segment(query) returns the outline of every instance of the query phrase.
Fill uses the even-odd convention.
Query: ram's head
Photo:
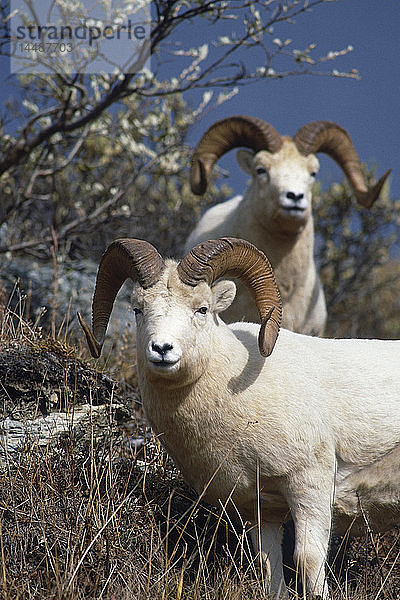
[[[195,247],[178,263],[171,260],[164,260],[153,246],[145,241],[133,239],[119,239],[112,243],[103,255],[98,272],[92,308],[93,326],[91,330],[78,313],[92,355],[96,358],[100,355],[115,297],[125,280],[130,277],[134,283],[132,305],[137,317],[138,334],[137,339],[138,352],[150,370],[169,377],[184,367],[189,354],[193,365],[193,353],[198,353],[198,365],[207,353],[200,350],[208,347],[214,327],[224,326],[217,315],[231,304],[235,294],[235,286],[232,281],[220,280],[224,276],[238,278],[247,284],[252,293],[260,315],[259,350],[263,356],[268,356],[273,350],[279,331],[282,309],[280,297],[269,261],[264,254],[247,241],[234,238],[223,238],[205,242]]]
[[[277,218],[300,223],[306,220],[311,212],[311,188],[319,168],[319,162],[315,154],[319,152],[326,153],[338,163],[348,180],[359,203],[368,209],[375,202],[390,171],[386,172],[375,185],[368,189],[364,180],[361,164],[349,135],[341,126],[328,121],[317,121],[311,122],[300,128],[293,138],[282,136],[269,124],[260,119],[244,116],[233,116],[214,123],[203,136],[196,148],[192,158],[191,173],[191,186],[194,193],[203,194],[207,188],[211,170],[218,159],[231,149],[238,147],[246,147],[251,150],[239,150],[237,156],[239,165],[244,171],[252,176],[253,197],[261,216],[265,213],[269,220]],[[263,205],[263,198],[269,200]]]

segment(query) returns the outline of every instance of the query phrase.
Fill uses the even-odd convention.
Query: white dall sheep
[[[253,539],[256,549],[259,538],[269,592],[277,599],[285,595],[281,549],[282,523],[292,516],[295,527],[295,560],[300,573],[305,573],[307,591],[327,598],[324,567],[331,529],[342,533],[352,522],[357,532],[366,516],[372,529],[382,530],[400,521],[400,475],[399,471],[400,425],[400,341],[322,339],[282,330],[278,338],[282,306],[272,270],[264,254],[247,241],[225,238],[201,243],[179,262],[163,259],[152,245],[141,240],[119,239],[109,246],[100,263],[93,302],[93,330],[81,320],[92,355],[99,357],[115,296],[127,277],[135,281],[132,302],[137,322],[137,362],[139,386],[147,419],[188,482],[211,503],[227,502],[234,512],[254,524]],[[235,283],[227,280],[214,281],[224,276],[240,278],[251,290],[261,319],[261,326],[244,322],[226,325],[218,315],[230,305],[235,295]]]
[[[283,326],[299,333],[323,335],[326,319],[325,298],[314,260],[314,228],[312,212],[312,186],[320,165],[315,153],[324,152],[333,158],[344,171],[360,204],[369,208],[378,197],[389,171],[369,191],[365,185],[360,162],[348,133],[337,124],[326,121],[311,122],[299,129],[293,138],[283,137],[269,124],[260,119],[244,116],[233,116],[214,123],[200,140],[193,155],[190,178],[193,192],[202,195],[207,189],[209,176],[214,164],[223,154],[236,147],[247,147],[252,150],[238,150],[237,157],[239,166],[251,176],[251,183],[243,197],[237,196],[206,211],[187,241],[185,248],[186,253],[195,245],[204,240],[228,236],[247,239],[266,254],[271,262],[283,302]],[[225,320],[229,322],[242,320],[256,321],[257,314],[247,288],[239,284],[235,303],[226,311]]]

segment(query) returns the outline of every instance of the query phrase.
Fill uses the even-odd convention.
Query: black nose
[[[295,202],[297,202],[304,198],[304,194],[302,193],[296,195],[295,193],[291,192],[287,192],[286,197],[287,195],[287,198],[292,200]]]
[[[164,343],[162,346],[156,343],[152,342],[152,350],[163,356],[170,350],[172,350],[173,346],[172,345],[168,343]]]

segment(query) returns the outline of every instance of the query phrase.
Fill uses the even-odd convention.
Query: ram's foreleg
[[[289,494],[287,499],[290,507],[295,527],[295,539],[294,562],[304,584],[305,590],[310,596],[321,598],[325,600],[329,598],[325,569],[328,550],[332,515],[331,511],[332,503],[333,479],[332,473],[322,472],[318,469],[306,473],[304,477],[298,472],[289,485]]]
[[[250,533],[254,550],[257,552],[260,559],[265,590],[269,596],[275,600],[282,600],[287,597],[287,592],[284,580],[282,560],[282,544],[283,526],[279,523],[271,523],[263,522],[260,527],[256,525],[252,528]]]

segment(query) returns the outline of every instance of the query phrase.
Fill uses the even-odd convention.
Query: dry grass
[[[259,598],[257,578],[250,576],[255,566],[248,560],[250,553],[241,536],[235,537],[226,521],[218,512],[197,502],[193,494],[186,488],[156,441],[150,441],[139,451],[127,456],[121,455],[120,440],[112,440],[108,446],[77,446],[72,434],[44,450],[33,444],[20,453],[18,462],[13,461],[0,476],[0,572],[1,588],[5,599],[29,598],[38,599],[139,598]]]
[[[143,420],[133,410],[130,428],[147,441],[136,445],[126,437],[126,428],[116,426],[111,416],[106,434],[99,437],[94,422],[89,426],[86,437],[77,437],[72,410],[70,430],[43,448],[28,437],[18,456],[9,456],[0,472],[0,597],[5,600],[126,600],[185,600],[257,600],[264,597],[258,565],[251,550],[244,524],[233,525],[221,506],[217,509],[204,505],[185,485],[156,439],[147,436]],[[367,536],[344,547],[344,541],[333,541],[331,555],[335,561],[330,578],[334,599],[362,600],[395,599],[400,597],[399,540],[397,531],[384,536]],[[59,331],[56,339],[46,338],[38,324],[25,321],[20,303],[18,308],[3,308],[0,324],[0,347],[50,351],[62,357],[69,356],[77,357],[64,332]],[[119,355],[117,372],[128,373],[132,383],[135,377]],[[131,400],[128,385],[122,387],[126,402]],[[111,406],[114,401],[113,392],[108,392],[110,397],[105,399]],[[108,362],[106,368],[116,367]]]

